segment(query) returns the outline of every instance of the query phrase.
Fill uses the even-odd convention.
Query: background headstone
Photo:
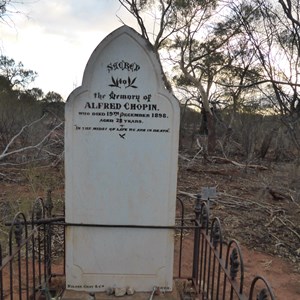
[[[203,187],[201,190],[201,196],[202,200],[215,199],[217,195],[216,187]]]
[[[69,97],[66,106],[65,147],[66,197],[66,222],[70,224],[66,232],[66,273],[67,289],[91,291],[103,291],[111,287],[132,287],[137,291],[151,291],[155,285],[163,290],[172,290],[174,234],[173,229],[125,228],[129,225],[140,226],[174,226],[175,220],[179,119],[179,103],[166,89],[162,80],[162,72],[161,67],[150,45],[136,32],[127,26],[123,26],[112,33],[101,42],[90,57],[85,70],[81,87],[74,90]],[[72,226],[72,224],[101,224],[107,227],[98,227]],[[113,225],[126,225],[121,228]]]

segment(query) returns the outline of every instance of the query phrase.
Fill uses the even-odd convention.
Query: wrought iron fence
[[[5,252],[0,244],[0,300],[9,299],[27,299],[34,300],[43,295],[45,299],[52,299],[47,296],[57,292],[50,289],[51,278],[55,275],[52,271],[51,267],[52,263],[52,249],[51,249],[53,234],[53,218],[51,218],[51,207],[48,202],[50,195],[49,193],[45,204],[42,198],[37,198],[34,202],[31,216],[31,220],[27,220],[24,214],[20,212],[16,214],[11,223],[5,225],[10,226],[9,231],[8,243]]]
[[[244,270],[244,266],[242,254],[239,244],[236,240],[231,240],[226,243],[223,239],[221,224],[219,218],[209,219],[209,206],[207,202],[201,201],[201,196],[198,194],[194,208],[194,219],[185,218],[185,208],[182,200],[178,199],[180,204],[181,211],[179,220],[180,228],[179,249],[180,247],[178,262],[178,278],[183,278],[181,269],[183,264],[190,264],[184,260],[189,259],[192,260],[191,267],[191,278],[186,278],[192,282],[192,289],[189,285],[186,291],[189,294],[195,293],[199,299],[215,299],[266,300],[274,300],[275,296],[267,280],[261,276],[256,276],[248,286],[245,286]],[[185,228],[191,228],[191,233],[193,236],[193,258],[183,253],[186,241],[183,232]],[[194,223],[194,228],[190,225]],[[190,224],[188,227],[184,224]],[[186,292],[183,288],[183,294]]]
[[[241,249],[237,241],[232,240],[227,243],[223,240],[221,224],[219,218],[209,219],[209,206],[198,196],[192,212],[186,209],[183,201],[178,198],[178,208],[176,222],[176,226],[172,227],[175,232],[175,249],[174,278],[178,282],[182,283],[179,289],[183,299],[199,298],[204,299],[248,299],[271,300],[276,299],[266,279],[260,276],[255,277],[250,284],[245,285],[244,274],[244,267]],[[53,216],[51,212],[53,208],[50,191],[45,202],[41,198],[35,199],[31,220],[27,221],[23,213],[18,213],[10,224],[8,247],[8,252],[4,256],[0,244],[0,299],[39,299],[41,294],[45,299],[51,299],[58,296],[62,291],[52,287],[51,283],[54,277],[59,276],[63,277],[65,273],[64,248],[64,227],[71,225],[65,223],[63,217]],[[54,244],[58,234],[63,237],[60,252],[61,260],[59,264],[63,266],[59,272],[53,269],[53,258],[57,251],[57,247]],[[158,231],[160,227],[150,227]]]

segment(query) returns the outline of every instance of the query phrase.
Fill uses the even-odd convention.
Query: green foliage
[[[178,9],[189,9],[197,7],[199,8],[216,7],[218,1],[216,0],[174,0],[174,6]]]
[[[31,70],[27,69],[25,69],[23,64],[21,62],[17,63],[12,59],[10,59],[6,56],[2,55],[0,57],[0,75],[5,77],[10,83],[11,89],[15,88],[19,89],[21,88],[25,88],[36,79],[37,73]]]
[[[48,92],[43,98],[42,101],[48,103],[58,102],[62,102],[63,100],[63,99],[60,94],[59,94],[55,92],[51,91],[52,92]]]
[[[176,85],[181,86],[192,86],[193,84],[191,80],[182,75],[177,75],[172,78],[174,80],[172,81],[176,83]]]
[[[4,149],[12,137],[16,135],[24,125],[29,123],[42,116],[41,106],[37,101],[36,95],[42,91],[34,90],[21,90],[16,88],[21,85],[25,86],[27,82],[33,80],[32,74],[36,74],[33,71],[24,69],[22,64],[20,62],[17,66],[12,58],[10,59],[4,56],[0,56],[0,68],[1,72],[0,79],[0,149]],[[21,144],[26,145],[25,141],[25,137],[30,135],[31,132],[25,131],[20,142]]]
[[[33,88],[31,89],[27,89],[26,92],[28,94],[34,99],[38,101],[43,99],[44,95],[43,91],[41,89],[37,88]]]
[[[34,80],[36,74],[35,72],[24,68],[22,63],[16,64],[14,60],[2,55],[0,58],[0,154],[4,151],[9,143],[13,140],[13,144],[8,147],[10,151],[34,145],[40,142],[52,128],[63,120],[64,110],[64,103],[62,98],[58,93],[50,92],[45,95],[42,90],[38,88],[26,89],[27,85]],[[37,153],[22,153],[22,157],[25,157],[25,161],[35,158],[40,155],[38,150]],[[54,148],[54,152],[50,155],[55,156],[57,152]],[[43,121],[36,122],[43,117]],[[29,125],[34,123],[34,126]],[[16,157],[17,161],[20,158]]]
[[[28,124],[41,117],[42,113],[42,108],[40,104],[32,99],[28,94],[24,93],[12,93],[8,94],[4,94],[0,95],[0,153],[5,147],[13,136],[15,136],[25,124]],[[27,137],[33,134],[33,130],[37,130],[36,126],[34,129],[29,129],[24,132],[20,141],[23,146],[28,145]]]
[[[5,93],[9,93],[11,90],[11,83],[9,79],[4,76],[0,75],[0,92],[1,94]]]

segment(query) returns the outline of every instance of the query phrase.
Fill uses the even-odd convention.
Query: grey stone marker
[[[202,200],[215,199],[217,195],[216,188],[217,187],[203,187],[201,190],[201,196]]]
[[[132,287],[135,291],[152,291],[154,286],[167,291],[172,290],[174,237],[174,231],[169,229],[144,228],[148,226],[173,226],[175,221],[179,119],[179,103],[166,89],[162,79],[162,69],[150,45],[136,32],[127,26],[123,26],[110,34],[99,44],[90,57],[83,75],[82,85],[71,93],[66,104],[65,120],[66,222],[70,224],[66,231],[66,289],[91,292],[104,291],[110,288]],[[105,225],[99,227],[73,226],[81,224]]]

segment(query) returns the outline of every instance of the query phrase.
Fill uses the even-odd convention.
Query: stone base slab
[[[126,295],[119,297],[118,297],[114,295],[107,295],[106,293],[100,292],[92,294],[90,294],[86,292],[82,292],[70,290],[65,290],[61,299],[62,300],[114,300],[118,299],[123,300],[145,300],[150,298],[151,294],[151,292],[137,292],[132,295]],[[161,293],[159,294],[154,294],[153,299],[154,300],[180,300],[181,298],[175,283],[174,282],[174,287],[172,292]]]

